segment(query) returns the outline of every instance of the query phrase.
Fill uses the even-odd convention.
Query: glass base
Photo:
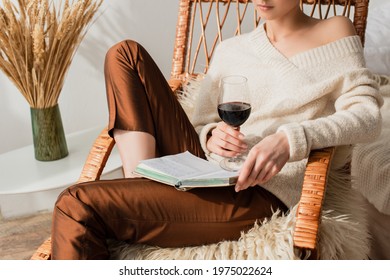
[[[235,157],[237,158],[226,158],[220,161],[220,167],[228,171],[239,171],[241,168],[245,160],[246,159],[239,157]]]

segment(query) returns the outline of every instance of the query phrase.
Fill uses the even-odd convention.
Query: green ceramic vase
[[[39,109],[35,108],[30,108],[32,125],[35,158],[40,161],[51,161],[60,159],[66,157],[68,154],[68,150],[65,136],[60,112],[58,104],[52,107]]]

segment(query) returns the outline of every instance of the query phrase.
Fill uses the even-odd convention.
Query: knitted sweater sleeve
[[[365,67],[354,67],[353,68],[336,74],[332,77],[325,80],[321,88],[329,92],[333,92],[334,104],[334,113],[328,116],[320,117],[315,119],[289,123],[280,126],[277,130],[286,133],[290,146],[290,161],[297,161],[308,157],[311,150],[327,147],[367,142],[372,140],[379,136],[381,129],[381,119],[380,108],[384,102],[378,91],[378,86],[372,75]]]

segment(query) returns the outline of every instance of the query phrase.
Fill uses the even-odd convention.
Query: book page
[[[206,160],[196,157],[186,150],[186,152],[174,155],[166,156],[142,161],[141,163],[145,166],[158,171],[177,178],[180,180],[191,178],[227,178],[236,176],[239,174],[236,172],[231,172],[224,170],[220,167]]]

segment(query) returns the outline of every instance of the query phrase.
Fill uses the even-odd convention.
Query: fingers
[[[226,150],[230,150],[235,152],[238,153],[244,152],[247,148],[247,146],[240,137],[242,134],[237,135],[237,132],[233,134],[229,134],[229,133],[224,131],[215,129],[214,131],[213,129],[212,135],[215,136],[215,141],[217,145]]]
[[[252,186],[261,185],[267,182],[280,171],[277,163],[271,159],[264,158],[263,160],[255,159],[257,160],[251,160],[248,156],[247,160],[248,164],[243,166],[239,175],[238,181],[235,190],[240,191]],[[248,158],[250,161],[249,163]]]
[[[282,167],[274,165],[276,166],[273,166],[270,170],[265,176],[263,179],[263,183],[265,183],[269,181],[270,179],[281,171],[281,168]]]
[[[248,155],[247,159],[245,160],[244,164],[241,169],[238,180],[236,184],[235,189],[237,192],[246,189],[251,186],[253,186],[257,184],[257,179],[258,175],[262,172],[262,167],[261,162],[253,152],[252,150]]]
[[[263,184],[267,182],[281,170],[288,160],[289,156],[289,148],[288,143],[283,134],[275,134],[265,138],[252,148],[240,172],[237,184],[236,185],[236,191],[240,191],[252,186]]]
[[[221,121],[214,130],[212,130],[211,136],[207,143],[207,148],[211,151],[224,157],[233,157],[245,152],[247,149],[247,145],[244,141],[244,136],[241,132],[226,124]]]
[[[264,184],[267,181],[272,177],[269,167],[266,166],[262,168],[255,165],[249,172],[246,168],[246,173],[242,172],[240,173],[238,181],[235,188],[236,192],[241,191],[253,186]]]

